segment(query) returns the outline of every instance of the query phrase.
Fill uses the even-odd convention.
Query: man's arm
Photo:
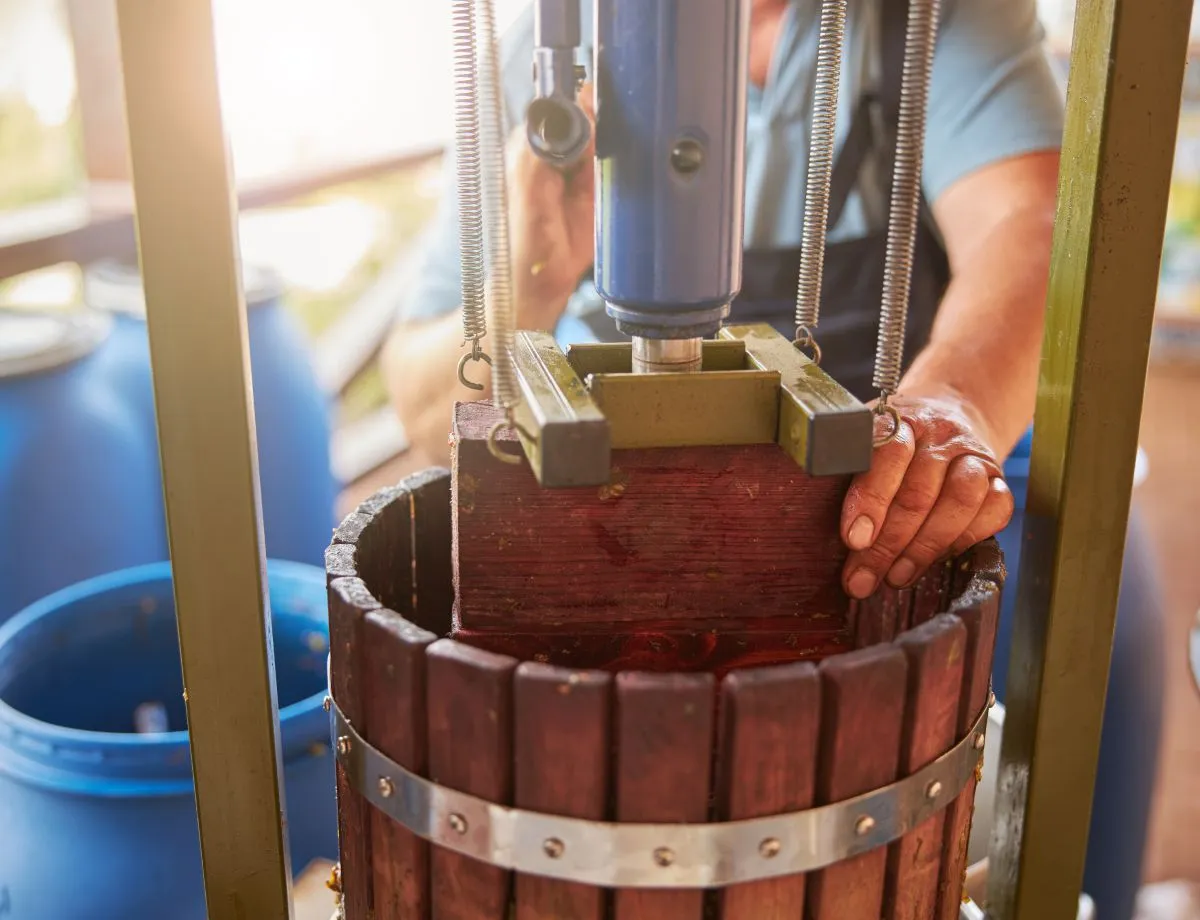
[[[927,347],[914,361],[899,389],[908,396],[960,396],[980,414],[980,435],[999,457],[1006,457],[1025,432],[1033,416],[1042,337],[1059,164],[1057,151],[1044,151],[993,164],[956,182],[933,204],[936,219],[943,232],[954,279],[943,300]]]
[[[914,361],[891,403],[903,417],[896,439],[876,451],[871,470],[853,481],[843,509],[842,534],[851,551],[842,578],[851,596],[866,597],[884,580],[897,588],[911,584],[931,563],[1002,530],[1011,517],[1014,501],[1003,480],[1000,464],[1032,420],[1040,351],[1062,127],[1062,100],[1044,53],[1034,0],[947,0],[935,58],[925,147],[924,184],[951,261],[953,281],[942,303],[928,346]]]

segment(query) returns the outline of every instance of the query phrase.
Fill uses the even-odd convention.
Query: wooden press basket
[[[333,710],[339,760],[338,789],[341,906],[347,920],[450,917],[466,920],[697,919],[946,920],[959,917],[975,783],[978,778],[1003,565],[997,544],[988,540],[904,592],[885,590],[855,610],[853,650],[810,661],[742,667],[724,673],[587,670],[501,654],[448,637],[453,609],[451,479],[447,470],[432,469],[376,494],[345,519],[327,552]]]

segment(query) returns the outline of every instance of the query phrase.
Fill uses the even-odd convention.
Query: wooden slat
[[[512,791],[512,675],[518,662],[443,638],[427,649],[427,706],[429,778],[436,783],[501,804],[510,803]],[[503,920],[509,907],[510,875],[507,871],[441,848],[434,848],[431,860],[432,920]]]
[[[331,581],[328,591],[332,695],[350,722],[364,737],[369,737],[362,676],[361,639],[363,617],[380,606],[359,578],[342,577]],[[369,917],[373,902],[368,803],[352,790],[340,765],[336,774],[340,863],[345,912],[348,920],[358,920]]]
[[[702,822],[707,818],[711,769],[715,683],[711,675],[648,674],[626,671],[616,677],[617,720],[616,739],[616,820],[631,822]],[[614,894],[614,920],[701,920],[704,909],[703,890],[673,890],[621,889]]]
[[[539,812],[595,820],[605,819],[609,774],[611,677],[605,672],[570,670],[527,661],[517,668],[514,683],[515,806]],[[605,893],[599,888],[529,875],[516,876],[516,920],[603,920],[606,902]]]
[[[909,776],[945,753],[955,742],[966,640],[966,628],[958,617],[943,613],[900,636],[895,643],[905,654],[908,662],[908,691],[901,750],[899,776]],[[936,908],[946,815],[938,812],[889,848],[884,917],[888,920],[929,920]]]
[[[332,544],[325,549],[324,557],[327,587],[334,579],[342,577],[354,577],[358,574],[355,564],[356,544]]]
[[[408,478],[405,482],[412,495],[413,547],[416,584],[416,596],[412,622],[441,636],[449,634],[455,595],[452,564],[452,534],[450,501],[451,479],[449,470],[441,467],[432,467]]]
[[[868,647],[823,661],[819,667],[822,683],[822,723],[818,766],[817,805],[836,802],[876,789],[896,779],[906,688],[906,661],[904,653],[890,643]],[[816,872],[809,877],[807,920],[877,920],[881,915],[888,848],[880,847]]]
[[[962,620],[967,631],[962,688],[956,730],[956,740],[965,736],[988,699],[1000,601],[999,585],[1003,582],[1003,568],[998,549],[990,542],[972,551],[966,558],[966,569],[960,566],[956,573],[956,581],[960,584],[969,578],[966,589],[952,602],[950,610]],[[946,827],[936,920],[957,920],[963,887],[976,784],[973,778],[946,811]]]
[[[820,724],[820,680],[816,665],[807,662],[779,667],[743,670],[730,673],[722,682],[720,701],[720,729],[717,786],[717,820],[733,820],[762,817],[811,807],[815,791],[817,746]],[[802,874],[731,886],[719,893],[719,916],[724,920],[798,920],[803,916],[806,880]]]
[[[334,543],[352,543],[356,546],[355,561],[357,573],[380,603],[408,617],[412,607],[412,571],[411,510],[408,492],[403,484],[381,490],[362,502],[354,513],[346,517],[335,531]]]
[[[422,776],[427,774],[425,651],[438,637],[418,628],[390,609],[380,609],[368,613],[363,619],[364,699],[371,744],[402,766]],[[429,847],[427,843],[375,808],[370,811],[370,843],[375,920],[411,920],[429,915]]]
[[[946,610],[950,580],[951,560],[945,560],[934,565],[913,587],[912,609],[910,615],[910,626],[916,626]]]
[[[874,594],[858,603],[856,623],[856,647],[861,648],[892,640],[899,631],[907,627],[912,595],[911,591],[896,589],[883,584]]]

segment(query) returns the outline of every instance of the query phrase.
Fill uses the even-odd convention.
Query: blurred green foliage
[[[32,108],[21,99],[0,99],[0,210],[27,206],[68,195],[78,188],[82,175],[79,157],[78,118],[72,118],[63,126],[47,127],[39,122]]]

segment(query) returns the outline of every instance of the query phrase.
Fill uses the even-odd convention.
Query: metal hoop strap
[[[763,818],[711,824],[655,824],[607,823],[549,815],[499,805],[437,785],[408,771],[367,743],[334,704],[332,708],[337,757],[352,788],[376,808],[414,833],[436,845],[504,869],[599,886],[633,888],[691,888],[714,887],[817,870],[896,840],[954,801],[981,765],[988,710],[985,706],[965,738],[932,763],[907,778],[854,798],[817,808]]]

